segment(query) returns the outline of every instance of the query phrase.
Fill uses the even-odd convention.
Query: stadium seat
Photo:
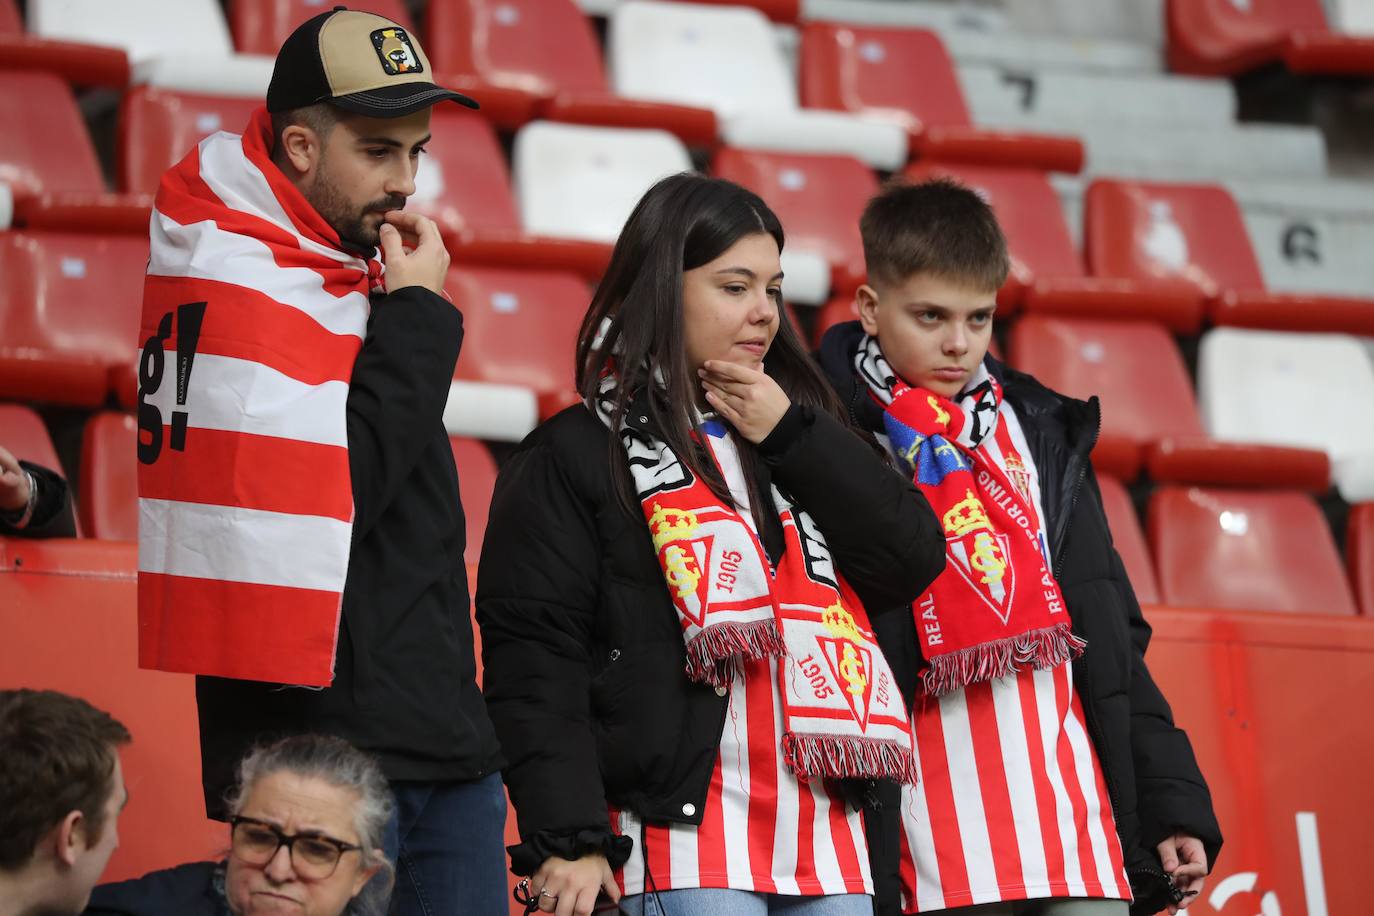
[[[223,12],[217,0],[180,0],[173,17],[162,0],[121,0],[117,15],[112,15],[108,0],[28,0],[28,31],[43,37],[123,47],[136,65],[164,55],[212,60],[229,56],[233,49]]]
[[[711,163],[712,174],[738,183],[758,193],[778,215],[786,230],[788,249],[794,246],[820,251],[834,268],[836,289],[853,290],[865,280],[862,240],[857,225],[867,202],[880,188],[876,177],[870,169],[854,157],[774,153],[727,148],[720,150]]]
[[[801,101],[806,107],[859,113],[897,123],[909,133],[912,153],[918,157],[990,165],[1010,165],[1077,173],[1083,162],[1082,144],[1074,137],[981,130],[973,126],[953,64],[935,32],[917,29],[885,29],[812,22],[803,28],[800,63]]]
[[[1351,582],[1354,587],[1359,607],[1365,616],[1374,618],[1374,502],[1357,504],[1352,507],[1347,521],[1346,551],[1347,567]]]
[[[804,251],[820,257],[829,265],[828,283],[838,292],[852,291],[865,281],[862,241],[859,232],[859,219],[869,198],[879,189],[877,179],[865,163],[851,157],[773,153],[725,148],[718,152],[711,165],[712,174],[736,182],[759,194],[777,214],[786,231],[785,259]],[[787,278],[785,288],[788,299],[820,305],[829,289],[823,290],[819,301],[798,300],[792,265],[783,263]]]
[[[1374,76],[1374,38],[1342,34],[1332,31],[1321,0],[1248,0],[1244,4],[1225,0],[1168,0],[1166,11],[1169,67],[1177,72],[1231,76],[1278,62],[1293,73],[1356,77]]]
[[[1219,327],[1204,334],[1200,343],[1197,374],[1199,408],[1209,434],[1221,441],[1243,441],[1321,449],[1330,457],[1334,481],[1347,502],[1374,501],[1374,423],[1369,422],[1370,405],[1374,403],[1374,365],[1359,340],[1345,335],[1287,333]]]
[[[479,560],[493,491],[497,474],[497,466],[489,450],[480,441],[459,437],[450,437],[450,443],[459,479],[462,506],[465,517],[466,529],[465,559],[467,564],[475,566]]]
[[[1011,273],[998,299],[1003,318],[1023,304],[1028,310],[1091,318],[1138,319],[1162,322],[1178,332],[1195,332],[1201,321],[1202,308],[1197,295],[1144,282],[1086,276],[1053,187],[1045,174],[1034,170],[918,162],[907,168],[905,175],[913,181],[941,178],[953,179],[979,192],[993,207],[1007,240],[1012,263]]]
[[[85,231],[146,231],[150,200],[107,194],[96,153],[70,87],[54,73],[0,70],[0,123],[19,126],[0,135],[0,184],[9,185],[14,200],[13,223],[33,228],[78,229]]]
[[[1323,494],[1329,486],[1331,468],[1326,456],[1299,443],[1272,443],[1242,436],[1232,442],[1215,442],[1204,431],[1188,374],[1174,340],[1161,325],[1146,322],[1090,320],[1027,315],[1014,326],[1010,339],[1010,365],[1033,375],[1053,389],[1077,398],[1099,397],[1102,403],[1102,428],[1092,462],[1101,470],[1131,482],[1145,461],[1154,480],[1238,486],[1302,488]]]
[[[0,69],[28,72],[41,71],[53,73],[76,85],[108,87],[118,89],[127,86],[130,78],[130,69],[127,55],[120,49],[97,45],[42,38],[25,32],[19,9],[13,0],[0,0]]]
[[[64,474],[63,468],[43,420],[30,407],[9,403],[0,403],[0,444],[18,459],[27,461]]]
[[[1164,487],[1156,489],[1148,508],[1148,534],[1157,566],[1161,592],[1166,604],[1242,610],[1349,615],[1356,614],[1354,599],[1326,519],[1310,496],[1296,492]]]
[[[1374,299],[1313,294],[1268,293],[1239,208],[1227,190],[1220,186],[1096,180],[1089,185],[1085,197],[1084,224],[1085,254],[1093,274],[1194,289],[1204,300],[1207,311],[1214,323],[1300,331],[1329,331],[1374,335]]]
[[[91,407],[103,405],[115,379],[135,361],[148,242],[146,237],[14,231],[0,234],[0,343],[0,397]]]
[[[275,56],[285,40],[301,23],[331,8],[334,4],[325,0],[229,0],[227,7],[229,26],[236,49],[241,53]],[[408,29],[413,27],[404,0],[368,0],[358,7],[387,18]]]
[[[17,196],[48,191],[73,191],[97,194],[105,190],[96,153],[71,90],[63,80],[53,74],[41,72],[0,71],[0,122],[12,127],[0,133],[0,181],[10,185]]]
[[[1204,436],[1186,366],[1171,335],[1161,325],[1132,321],[1101,321],[1026,315],[1012,329],[1008,353],[1011,366],[1031,374],[1052,389],[1077,398],[1099,397],[1102,402],[1102,428],[1093,463],[1099,468],[1128,482],[1140,472],[1143,445],[1169,438],[1194,439]]]
[[[676,137],[663,131],[601,128],[537,121],[519,130],[515,139],[512,159],[517,201],[526,231],[540,235],[613,243],[638,200],[653,183],[666,176],[693,168],[688,151]]]
[[[857,304],[853,293],[840,293],[816,311],[812,335],[813,346],[819,347],[825,332],[837,324],[858,319]]]
[[[79,510],[85,536],[101,539],[138,540],[138,492],[136,447],[137,425],[133,415],[116,412],[102,412],[94,415],[86,422],[82,446]]]
[[[577,276],[565,273],[470,268],[465,266],[450,271],[445,287],[464,314],[465,343],[454,376],[460,380],[527,387],[535,392],[542,417],[547,417],[577,400],[574,361],[577,332],[591,296],[587,284]]]
[[[607,60],[615,91],[624,97],[712,108],[718,117],[722,139],[731,146],[778,151],[854,155],[876,168],[894,170],[907,160],[908,144],[904,128],[887,120],[836,111],[824,111],[800,105],[795,81],[767,17],[753,8],[630,0],[612,11],[608,32]]]
[[[429,4],[425,40],[433,64],[438,70],[473,75],[489,84],[529,94],[534,117],[557,121],[619,127],[659,128],[673,133],[689,145],[712,146],[717,134],[716,116],[708,109],[691,106],[634,101],[613,95],[607,83],[600,45],[589,21],[572,0],[454,0]]]
[[[202,138],[221,130],[241,134],[254,111],[263,105],[261,97],[255,98],[202,95],[138,86],[124,96],[119,115],[117,148],[119,182],[124,191],[154,193],[164,172],[185,157]]]
[[[1141,527],[1129,494],[1118,478],[1102,474],[1097,478],[1115,549],[1121,556],[1137,600],[1142,604],[1156,604],[1160,602],[1159,590],[1153,566]]]

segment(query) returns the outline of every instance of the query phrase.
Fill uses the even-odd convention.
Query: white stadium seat
[[[1374,498],[1374,365],[1360,340],[1349,335],[1288,333],[1220,327],[1203,334],[1199,350],[1197,387],[1200,411],[1208,433],[1217,440],[1323,449],[1332,461],[1333,477],[1344,499],[1353,503]]]
[[[906,130],[894,123],[841,112],[801,109],[796,81],[770,23],[757,9],[631,0],[612,11],[608,33],[607,66],[615,93],[628,98],[709,107],[717,113],[724,141],[735,147],[806,153],[833,153],[857,156],[875,168],[893,170],[905,163],[908,151]]]
[[[28,5],[28,30],[44,38],[118,47],[129,55],[134,83],[194,93],[229,96],[264,96],[275,63],[270,55],[236,55],[221,5],[215,0],[179,0],[175,5],[156,0],[33,0]]]
[[[179,0],[174,4],[155,0],[28,0],[28,31],[40,37],[124,48],[135,65],[145,60],[165,56],[201,57],[206,59],[230,56],[233,52],[232,38],[220,4],[215,0]]]
[[[957,72],[975,123],[1033,129],[1050,127],[1067,121],[1150,122],[1220,126],[1235,121],[1236,106],[1235,91],[1228,80],[1146,74],[1083,73],[1054,69],[1034,69],[961,63]]]
[[[517,132],[512,157],[515,192],[525,230],[532,234],[613,243],[638,200],[651,185],[665,176],[692,169],[690,155],[679,139],[664,131],[652,130],[600,128],[535,121]]]

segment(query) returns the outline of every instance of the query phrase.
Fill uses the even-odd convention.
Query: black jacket
[[[1177,831],[1202,839],[1210,867],[1215,863],[1222,841],[1209,793],[1185,733],[1174,725],[1170,707],[1153,681],[1144,659],[1151,633],[1113,543],[1089,456],[1100,432],[1100,410],[1096,397],[1086,402],[1065,397],[988,357],[987,367],[1003,385],[1005,397],[1019,418],[1038,473],[1054,572],[1063,591],[1075,633],[1087,642],[1087,650],[1073,665],[1074,684],[1083,701],[1086,724],[1104,773],[1136,903],[1132,912],[1154,914],[1171,900],[1155,846]],[[856,321],[832,328],[822,342],[821,363],[858,426],[874,431],[882,430],[882,412],[853,372],[853,357],[863,333]],[[922,664],[913,614],[889,615],[874,625],[880,642],[909,703],[914,696]],[[896,811],[887,806],[870,836],[877,884],[890,892],[880,894],[880,904],[894,907]]]
[[[37,496],[30,520],[23,528],[16,528],[6,520],[5,513],[0,512],[0,535],[7,536],[35,538],[68,538],[76,536],[75,520],[70,491],[67,481],[57,472],[33,463],[20,460],[21,467],[30,473],[37,486]]]
[[[355,511],[352,549],[345,588],[333,686],[318,690],[208,677],[197,677],[204,791],[210,815],[223,817],[223,793],[232,783],[237,762],[255,740],[308,730],[336,734],[377,756],[390,780],[472,780],[500,767],[499,749],[476,682],[464,549],[465,531],[456,471],[442,416],[462,338],[462,316],[450,302],[420,287],[409,287],[374,300],[366,337],[353,370],[347,401],[347,434]]]
[[[625,511],[613,488],[607,427],[579,404],[543,423],[504,465],[498,478],[478,576],[477,613],[482,632],[486,698],[508,762],[504,775],[518,816],[521,844],[511,848],[514,871],[528,875],[551,853],[572,859],[592,850],[605,852],[615,866],[623,862],[631,847],[627,839],[612,842],[606,802],[635,811],[647,821],[699,824],[728,706],[723,693],[687,680],[683,638],[642,513]],[[871,615],[906,606],[944,569],[943,539],[934,515],[914,487],[884,465],[871,447],[828,415],[794,405],[759,448],[761,493],[773,481],[816,519],[838,564]],[[763,543],[774,560],[783,550],[783,533],[774,511],[764,511]],[[632,408],[631,425],[644,422]]]
[[[216,887],[216,872],[222,866],[214,862],[196,862],[150,873],[137,879],[101,885],[94,888],[84,916],[202,916],[228,916],[229,911],[221,888]]]

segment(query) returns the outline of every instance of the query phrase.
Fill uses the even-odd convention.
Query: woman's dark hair
[[[658,181],[639,201],[618,238],[609,265],[580,327],[576,356],[579,392],[589,405],[597,403],[602,377],[613,368],[619,380],[610,409],[611,427],[617,430],[632,398],[647,388],[656,393],[644,399],[652,424],[675,455],[727,505],[734,503],[716,465],[704,455],[692,440],[699,380],[687,361],[683,322],[683,273],[711,262],[745,236],[766,232],[783,250],[784,234],[778,218],[757,195],[729,181],[682,172]],[[807,353],[786,309],[779,306],[779,326],[763,365],[792,401],[828,412],[848,425],[837,397]],[[619,435],[610,437],[611,465],[618,495],[627,508],[639,508]],[[752,492],[756,452],[741,440],[740,459]],[[751,491],[751,502],[756,513],[760,502]]]

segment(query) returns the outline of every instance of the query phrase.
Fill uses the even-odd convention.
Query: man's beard
[[[315,209],[338,234],[341,240],[357,248],[368,249],[378,247],[380,222],[371,227],[364,221],[367,216],[382,210],[398,210],[404,207],[406,201],[405,197],[397,195],[377,200],[356,209],[336,187],[322,180],[316,182],[305,196]]]

